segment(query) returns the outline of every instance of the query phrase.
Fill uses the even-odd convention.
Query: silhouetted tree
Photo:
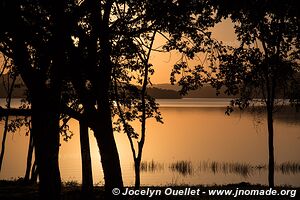
[[[122,123],[124,132],[126,133],[129,139],[135,165],[135,186],[137,189],[140,185],[140,166],[142,155],[143,146],[145,141],[146,123],[146,118],[154,117],[161,122],[161,117],[154,99],[147,94],[147,85],[151,84],[149,74],[152,74],[154,71],[149,61],[151,51],[168,52],[176,50],[184,54],[192,60],[198,52],[204,52],[208,49],[203,46],[211,40],[209,39],[210,33],[206,30],[214,24],[213,18],[212,7],[208,5],[206,1],[192,1],[186,2],[180,1],[176,2],[172,1],[151,1],[149,9],[147,13],[149,17],[154,19],[159,22],[149,31],[135,37],[136,42],[131,45],[131,49],[143,49],[138,51],[138,56],[139,66],[141,75],[137,83],[140,87],[133,86],[131,83],[134,76],[129,78],[126,74],[123,79],[119,80],[121,72],[114,73],[114,81],[117,110],[116,112],[119,117],[118,124]],[[159,35],[164,38],[166,42],[162,44],[162,49],[153,49],[153,40],[155,35]],[[141,131],[136,131],[130,124],[130,122],[137,119],[141,122]],[[137,138],[137,145],[134,143]],[[133,58],[128,58],[129,62]]]
[[[64,74],[60,70],[59,66],[63,65],[64,59],[63,44],[65,40],[62,35],[62,26],[64,10],[63,9],[62,1],[55,2],[48,4],[50,2],[26,1],[21,2],[11,1],[3,1],[1,5],[1,12],[8,16],[15,16],[8,23],[4,22],[6,26],[1,31],[1,51],[7,56],[12,58],[13,62],[27,87],[29,89],[32,115],[31,114],[33,142],[35,146],[35,155],[39,173],[40,187],[40,197],[44,199],[58,199],[60,195],[60,175],[58,163],[59,140],[60,88],[61,83],[60,74]]]
[[[109,191],[114,187],[118,187],[122,186],[121,175],[118,158],[113,137],[113,129],[111,119],[112,115],[114,95],[112,93],[115,83],[122,87],[122,82],[127,82],[134,79],[133,74],[137,71],[144,71],[145,64],[139,57],[139,52],[145,50],[137,47],[135,39],[141,37],[148,38],[155,29],[165,36],[169,34],[170,38],[168,47],[166,47],[166,51],[170,51],[174,47],[182,46],[181,43],[171,43],[187,36],[191,36],[196,33],[202,31],[203,24],[212,22],[205,22],[206,18],[203,16],[203,22],[200,15],[211,14],[211,10],[206,10],[202,14],[204,1],[200,3],[195,1],[190,3],[183,2],[163,1],[143,1],[105,2],[91,1],[89,2],[84,2],[78,6],[84,10],[79,13],[79,22],[76,20],[73,36],[75,44],[70,44],[72,61],[70,64],[70,69],[74,73],[70,73],[71,81],[77,93],[90,122],[90,126],[93,130],[99,146],[107,191]],[[194,19],[192,15],[196,10],[191,8],[197,8],[197,15]],[[108,160],[107,155],[111,156],[111,163],[103,161]],[[202,42],[200,37],[197,44]],[[144,79],[136,79],[140,82]],[[182,51],[188,51],[186,48]],[[86,66],[84,69],[80,66]],[[128,88],[136,88],[129,86]]]
[[[268,178],[270,187],[274,187],[274,153],[273,140],[274,136],[273,119],[273,114],[276,110],[277,99],[288,99],[293,98],[290,93],[295,90],[295,75],[299,70],[299,15],[296,8],[297,2],[293,0],[289,1],[253,1],[251,0],[239,2],[233,1],[210,1],[216,8],[216,19],[219,20],[223,17],[225,18],[230,17],[234,24],[235,32],[240,43],[239,47],[226,46],[219,42],[215,41],[208,59],[207,69],[202,66],[186,70],[187,74],[179,82],[183,87],[182,93],[186,93],[189,89],[195,89],[205,83],[209,82],[219,91],[225,85],[225,93],[229,95],[239,95],[239,97],[231,101],[226,113],[230,114],[235,106],[241,109],[247,108],[253,100],[258,98],[262,100],[266,107],[268,130],[269,164],[269,174]],[[175,67],[174,71],[176,72],[180,69],[187,69],[187,66],[183,64]]]
[[[241,108],[248,107],[250,102],[255,98],[260,98],[266,106],[268,131],[269,167],[269,174],[268,179],[270,187],[274,187],[274,139],[273,115],[276,110],[276,103],[282,104],[284,102],[277,102],[277,99],[281,99],[291,98],[290,94],[293,89],[291,87],[295,79],[296,72],[299,71],[299,35],[299,15],[296,10],[297,1],[278,1],[274,2],[266,1],[247,1],[228,9],[230,17],[234,23],[236,33],[241,45],[236,48],[229,48],[229,52],[220,56],[220,63],[218,76],[222,84],[228,88],[228,94],[240,94],[239,98],[231,102],[231,106],[237,106]],[[220,5],[221,13],[223,10]]]
[[[116,127],[120,132],[120,124],[124,125],[123,126],[123,130],[126,134],[129,140],[130,146],[132,153],[134,162],[135,174],[135,188],[139,188],[141,180],[140,179],[140,166],[142,158],[142,154],[145,141],[146,133],[146,119],[151,117],[155,117],[157,121],[162,122],[158,108],[153,98],[147,95],[147,86],[150,82],[150,76],[153,72],[152,66],[149,62],[150,56],[153,49],[153,45],[156,34],[156,30],[151,34],[151,36],[149,32],[148,37],[142,38],[138,38],[141,40],[135,44],[135,48],[142,50],[137,51],[141,66],[145,66],[140,70],[141,74],[138,83],[140,83],[140,87],[132,85],[128,80],[124,82],[119,82],[118,77],[114,76],[114,92],[116,104],[116,112],[119,118],[116,123],[117,127]],[[130,125],[130,121],[139,120],[141,123],[141,129],[140,134]],[[136,149],[135,140],[137,140],[137,147]],[[141,49],[146,48],[146,51]],[[121,73],[113,73],[116,74],[123,74]]]

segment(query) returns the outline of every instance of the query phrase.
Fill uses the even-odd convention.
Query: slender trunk
[[[36,161],[34,161],[34,162],[31,169],[31,174],[30,181],[32,184],[37,183],[38,171]]]
[[[1,148],[0,161],[0,170],[1,172],[3,160],[5,151],[5,146],[8,129],[8,126],[9,116],[6,116],[5,121],[5,123],[3,133],[2,144]]]
[[[61,182],[58,159],[59,147],[59,105],[55,94],[44,92],[43,91],[36,92],[38,91],[32,92],[32,127],[33,141],[35,145],[35,156],[37,164],[39,175],[39,187],[40,199],[46,199],[53,200],[60,199]]]
[[[144,78],[141,93],[141,104],[142,110],[141,129],[141,138],[139,142],[138,143],[138,154],[136,160],[135,158],[136,172],[136,178],[135,187],[138,188],[140,187],[140,165],[142,158],[143,149],[145,141],[146,133],[146,107],[146,99],[147,89],[149,74],[149,61],[152,48],[153,44],[154,44],[154,40],[156,33],[156,31],[154,31],[151,42],[149,48],[148,54],[147,55],[143,61],[145,66],[144,73]]]
[[[274,144],[274,136],[273,117],[273,113],[275,96],[276,86],[276,79],[273,75],[274,69],[272,65],[270,66],[266,65],[265,68],[266,66],[265,74],[264,74],[266,82],[266,90],[267,94],[266,97],[267,115],[268,135],[268,142],[269,160],[268,173],[268,177],[269,187],[274,187],[274,173],[275,169]],[[262,46],[264,50],[265,54],[265,59],[268,60],[269,58],[269,51],[263,37],[261,37]],[[262,32],[262,36],[266,33]],[[260,29],[264,30],[264,27]],[[261,23],[260,26],[262,26]]]
[[[275,166],[274,159],[274,144],[273,146],[274,140],[274,135],[273,118],[273,112],[271,108],[267,108],[267,114],[268,132],[268,140],[269,158],[269,169],[268,167],[269,172],[268,177],[269,187],[274,187],[274,164]]]
[[[128,129],[128,125],[124,117],[124,114],[121,108],[121,106],[119,100],[118,92],[117,81],[115,81],[114,89],[115,91],[115,98],[117,106],[118,111],[119,113],[119,117],[120,117],[124,127],[124,130],[128,138],[130,145],[134,162],[135,170],[135,185],[136,189],[138,189],[137,184],[139,187],[140,183],[140,163],[137,163],[136,159],[136,153],[135,148],[133,142],[133,140],[131,136],[131,132]]]
[[[268,177],[269,187],[274,187],[274,173],[275,169],[274,158],[274,136],[273,117],[274,102],[275,96],[274,97],[275,91],[275,85],[273,81],[274,80],[271,80],[267,79],[267,99],[266,103],[267,107],[267,116],[268,136],[268,144],[269,158],[268,173]]]
[[[90,199],[93,198],[93,184],[92,169],[90,153],[90,148],[88,130],[88,125],[86,121],[85,120],[82,120],[78,123],[80,123],[80,141],[81,147],[82,167],[82,196],[86,198],[86,199]]]
[[[269,158],[268,173],[268,177],[269,187],[274,187],[274,177],[275,167],[274,148],[274,136],[273,117],[274,104],[275,96],[275,91],[276,85],[274,77],[270,76],[273,73],[268,73],[267,76],[268,76],[266,80],[267,80],[267,99],[266,103],[267,107],[267,116],[268,136],[268,144]]]
[[[30,173],[32,165],[33,149],[34,151],[33,138],[30,130],[30,135],[28,148],[27,159],[26,170],[24,180],[27,184],[30,180]]]
[[[141,180],[140,179],[140,166],[141,160],[137,159],[135,159],[135,188],[138,189],[139,189]]]

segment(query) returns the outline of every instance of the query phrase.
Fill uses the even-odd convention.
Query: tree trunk
[[[107,1],[103,7],[103,14],[98,9],[102,7],[101,2],[94,0],[90,3],[91,17],[91,25],[92,29],[90,39],[88,46],[88,64],[94,73],[91,73],[91,80],[95,94],[97,105],[96,119],[94,123],[93,131],[100,151],[101,161],[104,175],[106,199],[111,199],[112,191],[113,188],[123,189],[123,184],[119,156],[113,133],[112,122],[112,117],[110,108],[109,91],[111,82],[112,64],[111,59],[112,51],[110,41],[110,29],[109,25],[110,15],[111,14],[113,1]],[[98,55],[99,48],[100,50]]]
[[[38,171],[36,161],[34,161],[34,162],[31,169],[31,176],[30,181],[32,184],[37,183]]]
[[[112,120],[109,90],[110,88],[111,82],[112,64],[110,59],[111,51],[111,46],[109,43],[107,32],[105,31],[101,31],[100,44],[101,48],[100,55],[100,62],[102,67],[102,71],[98,72],[94,78],[93,76],[93,83],[95,84],[95,88],[97,92],[96,97],[98,105],[97,112],[99,123],[98,121],[94,131],[100,152],[104,176],[106,194],[108,199],[112,194],[112,189],[116,188],[123,189],[123,183],[120,163],[119,156],[113,133]],[[108,28],[104,25],[104,30],[108,30]]]
[[[269,159],[269,164],[268,168],[269,172],[268,177],[269,187],[274,187],[274,172],[275,168],[274,155],[274,144],[273,146],[274,140],[274,135],[273,118],[273,110],[272,106],[268,103],[267,108],[267,115],[268,133],[268,141]]]
[[[96,138],[97,142],[100,152],[101,160],[104,176],[106,194],[110,195],[113,188],[119,188],[119,189],[123,188],[122,174],[121,171],[119,156],[113,133],[112,123],[111,116],[109,101],[105,101],[106,105],[103,107],[101,107],[101,112],[98,113],[99,117],[99,121],[93,131]]]
[[[3,133],[2,143],[0,157],[0,172],[1,172],[3,160],[5,151],[5,146],[8,129],[8,126],[9,116],[6,116],[5,121],[5,123]]]
[[[45,92],[38,91],[32,92],[32,127],[33,141],[35,145],[35,153],[36,161],[38,169],[39,177],[39,191],[40,199],[45,199],[49,200],[60,199],[61,186],[61,182],[58,159],[59,147],[60,146],[59,139],[59,104],[54,94]]]
[[[139,189],[140,185],[140,166],[141,160],[135,159],[135,188],[138,189]]]
[[[33,149],[34,151],[33,139],[31,131],[29,132],[30,134],[28,149],[27,158],[26,170],[24,179],[25,183],[29,183],[30,179],[30,174],[32,165]]]
[[[81,147],[82,167],[82,195],[85,199],[89,199],[93,198],[93,184],[92,169],[90,153],[90,148],[88,130],[88,125],[86,121],[84,120],[82,120],[78,123],[80,123],[80,141]]]

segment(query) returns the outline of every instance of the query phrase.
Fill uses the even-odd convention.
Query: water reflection
[[[141,173],[154,173],[163,172],[166,170],[171,172],[175,172],[184,177],[187,176],[195,175],[199,174],[203,172],[215,174],[222,174],[226,175],[230,174],[234,174],[244,178],[249,178],[258,173],[265,172],[268,170],[268,165],[264,164],[257,165],[253,165],[249,163],[229,162],[205,161],[201,161],[197,163],[192,162],[187,160],[182,160],[170,163],[169,164],[156,162],[152,160],[151,162],[143,161],[141,164]],[[292,175],[300,173],[300,163],[292,162],[286,162],[279,164],[275,164],[275,171],[284,175]],[[163,166],[168,166],[166,168]]]

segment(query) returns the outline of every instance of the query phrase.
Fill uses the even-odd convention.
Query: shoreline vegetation
[[[218,190],[231,190],[234,192],[237,190],[257,190],[261,191],[264,190],[266,191],[271,189],[265,185],[256,184],[252,184],[245,182],[240,183],[236,183],[223,185],[175,185],[153,186],[141,186],[139,191],[146,190],[158,190],[163,191],[167,189],[176,191],[181,190],[197,190],[201,191]],[[18,179],[14,180],[0,180],[0,200],[38,200],[38,185],[36,184],[28,185],[24,184],[23,179]],[[234,195],[216,195],[210,196],[202,193],[201,195],[167,195],[163,194],[150,197],[141,195],[139,196],[130,195],[122,196],[123,195],[114,196],[114,199],[183,199],[195,199],[208,200],[212,199],[216,200],[227,199],[232,199]],[[271,190],[278,190],[276,191],[287,190],[294,191],[295,196],[280,196],[282,195],[275,196],[253,195],[255,196],[240,195],[233,198],[239,200],[247,199],[256,200],[270,199],[274,200],[278,199],[291,199],[295,200],[299,199],[300,187],[286,186],[276,186]],[[68,181],[62,183],[61,199],[66,200],[88,199],[81,195],[81,184],[75,181]],[[103,186],[94,185],[94,200],[100,199],[99,200],[105,199],[105,191]],[[134,186],[127,186],[129,187],[124,187],[124,189],[134,190]]]

